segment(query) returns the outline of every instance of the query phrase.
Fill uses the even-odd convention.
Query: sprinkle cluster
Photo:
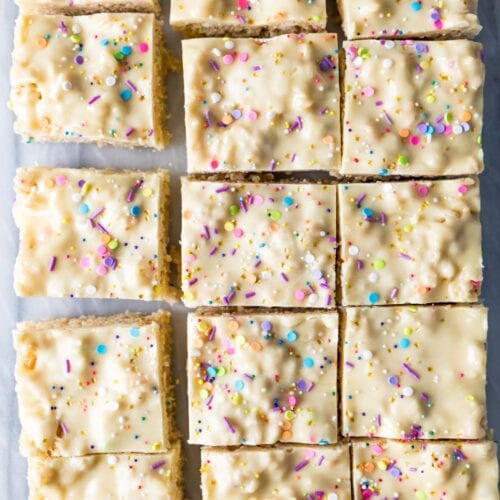
[[[214,445],[255,444],[273,443],[278,441],[314,444],[328,444],[336,441],[337,434],[336,385],[337,315],[324,313],[303,315],[296,314],[286,315],[191,316],[189,322],[189,357],[191,442]]]

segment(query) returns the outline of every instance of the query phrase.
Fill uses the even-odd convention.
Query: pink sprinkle
[[[443,24],[442,20],[438,20],[434,22],[434,27],[439,30],[441,30],[443,28]]]
[[[234,59],[234,57],[230,54],[225,54],[222,59],[224,63],[224,64],[229,65],[233,63]]]
[[[54,270],[56,265],[57,259],[55,256],[52,256],[50,260],[48,268],[49,272],[55,271]]]
[[[303,290],[299,289],[294,292],[294,296],[296,300],[301,301],[305,299],[306,294]]]
[[[468,186],[464,184],[461,184],[458,188],[458,192],[462,194],[463,194],[467,193],[468,189]]]
[[[102,265],[100,265],[96,267],[96,272],[99,276],[103,276],[107,274],[107,270],[106,266]]]
[[[249,58],[249,54],[245,52],[243,52],[239,54],[239,60],[242,62],[246,62]]]
[[[362,95],[366,96],[367,97],[372,97],[375,93],[375,91],[372,86],[371,88],[369,85],[369,87],[365,87],[362,91]]]
[[[138,49],[140,53],[145,53],[149,51],[149,46],[146,42],[142,42],[138,44]]]
[[[297,401],[296,397],[292,396],[291,395],[288,399],[288,404],[291,406],[295,406],[297,402]]]
[[[253,121],[257,119],[258,118],[258,114],[257,111],[253,110],[250,110],[248,113],[248,119],[251,121]]]
[[[418,145],[420,140],[419,137],[414,135],[410,137],[410,142],[411,144],[416,146],[417,145]]]
[[[243,236],[243,230],[240,228],[235,228],[233,232],[234,236],[239,238]]]
[[[418,185],[417,191],[419,196],[423,197],[427,196],[428,192],[429,192],[429,188],[427,186],[421,185],[419,187]]]
[[[57,175],[55,181],[56,179],[56,184],[59,186],[61,186],[67,183],[68,180],[66,176],[62,175]]]
[[[107,254],[108,252],[108,250],[106,246],[104,245],[99,245],[97,248],[97,253],[102,256]]]
[[[236,432],[234,428],[231,424],[227,417],[223,417],[224,422],[228,431],[234,434]]]
[[[88,101],[88,105],[92,105],[95,102],[101,98],[101,96],[99,95],[97,95],[93,97]]]
[[[372,450],[375,455],[381,455],[383,452],[383,447],[381,445],[377,444],[375,444],[374,446],[373,444]]]
[[[82,257],[80,260],[80,265],[82,268],[86,268],[89,267],[90,263],[90,261],[88,257]]]
[[[249,5],[248,2],[248,0],[238,0],[237,3],[239,9],[247,9]]]

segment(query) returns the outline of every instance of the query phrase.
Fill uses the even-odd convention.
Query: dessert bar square
[[[338,322],[337,313],[312,312],[296,313],[243,313],[214,315],[207,313],[193,313],[188,316],[188,385],[190,432],[190,443],[217,446],[273,444],[277,442],[288,442],[325,445],[337,441],[337,356]]]
[[[184,75],[188,172],[279,171],[331,170],[337,173],[340,165],[340,101],[337,38],[336,34],[317,34],[285,35],[269,39],[239,39],[217,38],[188,40],[183,42]]]
[[[372,440],[353,442],[353,472],[354,500],[362,500],[373,498],[414,498],[418,500],[425,500],[433,498],[498,500],[498,467],[495,442],[466,442],[444,441],[440,442],[418,441],[386,441]]]
[[[481,44],[465,40],[425,42],[415,41],[371,41],[345,42],[346,62],[344,86],[345,97],[342,174],[355,175],[437,176],[474,174],[483,170],[483,154],[481,146],[484,70]]]
[[[461,38],[473,37],[480,31],[481,27],[478,21],[477,12],[478,0],[448,0],[441,2],[434,0],[412,0],[408,2],[380,0],[338,0],[338,4],[342,17],[344,31],[349,39],[366,38],[440,38],[444,37]]]
[[[253,36],[284,33],[319,31],[324,31],[327,19],[326,0],[296,0],[292,2],[288,0],[221,0],[198,0],[194,3],[187,0],[171,0],[170,22],[174,28],[189,34],[215,36]]]
[[[14,334],[14,341],[17,354],[16,373],[16,385],[22,429],[20,441],[21,452],[25,455],[56,456],[78,456],[97,453],[158,452],[168,449],[175,434],[173,419],[173,397],[170,376],[171,335],[169,321],[170,315],[163,310],[152,315],[128,314],[105,317],[88,317],[19,323]]]
[[[16,0],[16,3],[22,12],[28,14],[66,14],[70,15],[87,14],[91,14],[101,12],[151,12],[159,14],[161,11],[160,3],[156,0],[59,0]]]
[[[35,167],[18,169],[15,181],[16,201],[13,209],[15,221],[20,231],[19,252],[15,266],[14,281],[16,293],[21,296],[78,297],[174,300],[175,294],[169,284],[170,257],[167,253],[168,237],[169,176],[166,170],[147,171],[44,168]]]
[[[221,498],[241,499],[272,498],[289,499],[296,498],[349,499],[351,491],[349,455],[348,444],[333,446],[279,446],[271,448],[245,447],[233,451],[213,448],[203,448],[201,472],[202,480],[202,495],[204,500],[217,500]]]
[[[189,307],[204,306],[325,307],[334,307],[335,285],[336,227],[336,186],[313,184],[279,184],[267,183],[195,181],[184,178],[182,185],[182,282],[184,303]]]
[[[15,131],[29,141],[82,142],[94,142],[131,147],[144,146],[162,149],[168,141],[168,135],[164,129],[165,114],[165,93],[164,76],[166,65],[163,43],[162,27],[153,14],[123,13],[102,13],[75,17],[60,15],[22,15],[17,19],[11,74],[11,107],[16,116]]]
[[[405,182],[352,184],[339,186],[340,234],[342,242],[341,259],[342,303],[346,305],[370,305],[412,303],[461,302],[474,302],[478,298],[482,275],[479,181],[475,178],[437,181],[409,181]]]
[[[486,419],[485,405],[487,310],[480,306],[393,306],[368,308],[347,308],[343,344],[342,388],[343,436],[383,437],[397,439],[479,439],[485,437]]]
[[[180,446],[177,442],[171,450],[158,454],[100,454],[82,457],[40,459],[33,457],[29,458],[28,477],[31,500],[89,499],[94,498],[133,500],[140,498],[182,500],[182,463],[180,453]]]

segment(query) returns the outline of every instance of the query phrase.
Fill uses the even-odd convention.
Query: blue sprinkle
[[[311,358],[304,358],[303,363],[303,365],[307,368],[312,368],[314,365],[314,360]]]
[[[99,344],[96,348],[96,350],[97,354],[102,355],[104,355],[107,351],[107,347],[103,344]]]
[[[123,46],[120,51],[123,55],[127,56],[131,54],[132,52],[132,48],[129,46]]]
[[[243,390],[244,386],[244,382],[241,380],[237,380],[234,384],[234,385],[236,391],[240,391]]]
[[[420,11],[422,7],[422,5],[417,1],[416,1],[411,4],[411,9],[414,11]]]
[[[409,347],[410,346],[410,342],[409,339],[405,338],[404,338],[400,340],[399,345],[401,348],[405,348],[405,349]]]
[[[133,205],[130,209],[130,212],[132,216],[137,217],[141,212],[141,208],[137,205]]]
[[[132,97],[132,92],[128,89],[124,89],[120,91],[120,95],[123,101],[129,101]]]
[[[89,210],[89,206],[85,203],[82,203],[79,207],[79,213],[84,215],[88,213],[90,209]]]
[[[139,335],[140,333],[138,328],[134,326],[130,328],[129,332],[131,336],[136,338],[140,336]]]
[[[293,199],[291,197],[287,196],[283,199],[283,205],[287,206],[291,206],[293,203]]]
[[[296,332],[292,330],[288,332],[286,337],[289,342],[294,342],[296,341],[298,336]]]
[[[377,303],[379,299],[379,295],[376,293],[374,292],[369,294],[368,299],[371,304]]]
[[[373,214],[373,210],[370,208],[363,208],[362,210],[363,214],[367,217],[371,217]]]

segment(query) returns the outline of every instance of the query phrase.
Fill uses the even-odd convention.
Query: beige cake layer
[[[199,0],[192,2],[185,0],[171,0],[170,22],[173,27],[190,35],[227,36],[256,36],[270,34],[318,31],[324,31],[327,19],[326,0],[298,0],[291,2],[287,0]]]
[[[486,433],[486,409],[485,405],[487,309],[479,306],[392,306],[391,307],[347,308],[342,348],[343,354],[342,379],[342,410],[343,436],[383,437],[398,439],[454,439],[467,440],[484,438]]]
[[[153,315],[125,314],[107,317],[88,317],[19,323],[14,334],[14,342],[17,355],[16,370],[16,386],[22,430],[20,441],[21,452],[26,456],[55,457],[81,456],[96,453],[159,452],[167,450],[176,436],[173,420],[174,409],[170,369],[171,332],[169,323],[170,313],[159,311]]]
[[[18,169],[15,181],[16,199],[13,210],[15,222],[20,232],[20,245],[14,273],[14,284],[17,295],[24,296],[82,297],[95,298],[122,298],[148,300],[175,300],[176,293],[169,283],[169,271],[171,258],[167,253],[169,221],[169,176],[166,170],[145,171],[47,168],[36,167]]]
[[[241,182],[222,182],[200,181],[184,178],[182,182],[182,278],[183,300],[188,307],[207,306],[237,306],[334,308],[335,290],[336,220],[336,186],[315,184],[284,184]]]
[[[30,491],[30,500],[81,500],[100,499],[117,500],[160,499],[179,500],[183,499],[182,488],[182,465],[180,443],[176,441],[171,450],[158,454],[102,454],[83,457],[38,459],[33,457],[29,459],[28,476]]]
[[[342,17],[344,31],[349,39],[370,38],[463,38],[474,37],[481,29],[477,15],[477,8],[478,0],[412,0],[405,2],[390,0],[337,0]]]
[[[485,500],[498,500],[498,466],[496,452],[496,444],[492,442],[474,442],[444,441],[440,442],[367,440],[353,442],[353,480],[355,500],[390,498],[425,500],[438,499],[460,500],[464,499]]]
[[[189,173],[209,173],[243,171],[289,171],[324,170],[338,172],[340,164],[340,100],[337,34],[315,34],[285,35],[268,39],[240,39],[218,38],[184,40],[183,53],[186,134],[188,166]]]
[[[69,15],[90,14],[105,12],[144,12],[142,13],[152,12],[158,14],[162,11],[158,0],[60,0],[16,0],[16,3],[22,12],[28,14],[65,14]]]
[[[190,443],[217,446],[273,444],[277,442],[315,444],[328,444],[337,442],[337,361],[338,317],[336,312],[271,313],[255,312],[242,312],[213,315],[210,311],[191,313],[188,317],[188,397],[189,401]]]
[[[81,142],[93,142],[131,147],[142,146],[162,149],[168,141],[168,134],[165,129],[165,77],[166,66],[161,23],[155,19],[154,14],[140,13],[102,13],[82,16],[46,15],[19,15],[16,25],[12,67],[10,72],[11,90],[10,105],[16,116],[14,130],[28,141]]]
[[[339,185],[342,303],[346,305],[417,304],[447,302],[476,302],[479,295],[482,273],[479,181],[475,178],[462,178],[453,180],[371,183]]]
[[[482,60],[482,45],[466,40],[438,41],[416,41],[368,40],[345,42],[344,114],[343,157],[341,173],[345,175],[453,176],[480,173],[483,168],[483,154],[481,144],[483,101],[484,67]]]
[[[245,500],[269,500],[274,499],[285,500],[308,498],[321,498],[325,500],[348,500],[351,496],[349,453],[348,444],[333,446],[277,446],[272,448],[244,447],[231,451],[220,448],[203,448],[201,472],[203,500],[218,500],[222,498]]]

